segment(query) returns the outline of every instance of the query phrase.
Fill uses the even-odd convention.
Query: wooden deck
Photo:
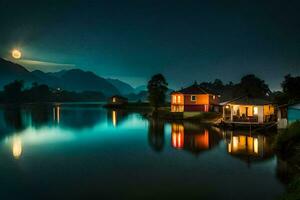
[[[258,127],[263,128],[267,128],[265,129],[272,127],[274,127],[274,125],[276,125],[276,123],[277,122],[266,122],[262,123],[256,122],[243,122],[227,121],[223,121],[218,125],[231,128],[247,128],[251,127],[256,128],[254,127],[260,128]],[[278,126],[275,126],[275,128],[276,127]]]

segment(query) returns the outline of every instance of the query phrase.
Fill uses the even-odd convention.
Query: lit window
[[[256,138],[254,138],[254,152],[257,153],[258,153],[258,139]]]
[[[194,95],[191,96],[191,101],[196,101],[196,96]]]
[[[214,94],[213,97],[214,101],[216,97]]]
[[[181,99],[180,95],[179,97],[178,95],[178,103],[180,103]]]
[[[112,102],[115,103],[116,102],[116,98],[114,96]]]
[[[257,115],[258,113],[258,107],[254,107],[254,115]]]
[[[176,96],[174,94],[173,99],[173,103],[176,103]]]

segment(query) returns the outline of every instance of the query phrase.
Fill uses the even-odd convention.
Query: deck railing
[[[225,116],[225,121],[240,122],[258,122],[258,117],[256,116],[247,116],[249,117],[243,116],[233,116],[233,117],[232,121],[230,116]]]

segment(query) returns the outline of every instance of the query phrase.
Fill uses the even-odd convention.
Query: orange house
[[[216,111],[219,107],[219,95],[195,83],[193,85],[175,92],[171,93],[171,112],[203,112]]]

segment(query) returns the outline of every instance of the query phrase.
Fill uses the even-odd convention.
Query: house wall
[[[192,112],[196,111],[199,112],[197,111],[202,112],[208,112],[209,108],[209,106],[207,105],[184,105],[184,111],[187,112]]]
[[[258,108],[258,121],[259,123],[263,123],[264,121],[264,106],[257,106]]]
[[[219,99],[218,95],[209,95],[209,102],[210,104],[219,105]]]
[[[184,95],[179,93],[174,93],[176,94],[172,94],[171,97],[171,104],[173,105],[177,104],[175,105],[183,105],[184,103]]]
[[[110,98],[110,101],[108,101],[112,104],[120,104],[127,103],[127,101],[126,100],[115,97]]]
[[[209,103],[209,95],[207,94],[194,94],[196,95],[192,94],[187,94],[189,95],[184,95],[184,104],[187,105],[208,105]],[[196,101],[192,101],[191,98],[191,96],[196,96]]]
[[[289,107],[288,110],[288,124],[290,124],[296,121],[300,121],[300,108],[294,107]]]
[[[248,108],[248,115],[246,116],[253,116],[253,111],[254,107],[253,109],[254,106],[245,106],[242,105],[238,108],[240,109],[240,113],[241,117],[243,114],[246,115],[246,111]]]
[[[184,95],[179,93],[175,93],[171,95],[171,112],[184,112]]]
[[[264,116],[269,115],[273,115],[275,111],[275,109],[273,105],[264,105]]]
[[[171,95],[171,112],[191,112],[196,111],[207,112],[210,110],[214,110],[214,108],[210,108],[210,105],[218,105],[219,101],[219,97],[216,95],[202,94],[198,94],[192,95],[194,94],[187,94],[175,93]],[[192,96],[196,96],[196,100],[194,101],[193,102],[191,98]]]

